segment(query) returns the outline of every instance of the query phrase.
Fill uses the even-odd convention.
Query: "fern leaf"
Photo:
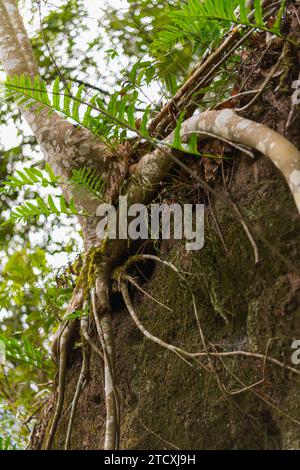
[[[184,117],[185,112],[181,112],[179,117],[177,121],[176,127],[174,133],[174,138],[172,146],[173,147],[177,149],[182,149],[181,137],[180,135],[182,124]]]
[[[55,81],[54,81],[52,93],[53,95],[53,107],[58,111],[60,111],[60,82],[59,77],[56,77]]]
[[[71,112],[70,109],[71,101],[71,97],[68,90],[66,90],[63,99],[63,111],[66,116],[70,116]]]
[[[286,0],[283,0],[281,4],[280,8],[277,14],[275,22],[272,27],[271,29],[274,34],[276,34],[280,33],[280,26],[284,13],[286,6]]]
[[[50,215],[50,211],[46,204],[44,202],[40,197],[37,197],[35,200],[41,212],[39,213],[46,215],[46,216]]]
[[[54,215],[59,215],[63,214],[70,215],[77,215],[78,213],[73,198],[68,205],[63,196],[60,197],[59,204],[60,210],[56,205],[51,195],[49,195],[47,199],[47,204],[38,196],[33,202],[27,201],[23,204],[15,208],[11,211],[9,219],[2,224],[3,225],[13,222],[25,221],[31,218],[35,217]]]
[[[72,214],[78,214],[78,212],[75,205],[74,199],[73,196],[70,200],[69,205],[71,215]]]
[[[56,206],[51,195],[49,195],[48,198],[48,203],[49,207],[52,211],[53,213],[58,214],[59,214],[59,211]]]
[[[262,7],[261,0],[254,0],[254,13],[256,25],[260,27],[264,27],[265,26],[263,18],[263,12]]]
[[[61,196],[60,199],[60,211],[63,213],[67,213],[67,208],[65,200],[63,196]]]

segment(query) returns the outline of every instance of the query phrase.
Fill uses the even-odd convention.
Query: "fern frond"
[[[45,172],[41,171],[34,167],[25,167],[22,171],[17,169],[14,175],[10,176],[2,183],[2,187],[7,187],[11,188],[15,190],[20,189],[26,186],[34,186],[38,184],[42,185],[43,187],[52,186],[56,187],[59,183],[59,178],[55,176],[53,171],[49,164],[46,163],[45,168]]]
[[[49,195],[46,202],[39,197],[32,201],[33,202],[28,201],[21,205],[16,207],[11,211],[9,219],[5,221],[2,225],[14,222],[26,221],[32,218],[38,218],[42,215],[47,217],[51,215],[60,215],[64,214],[69,216],[74,215],[78,215],[78,212],[75,206],[73,198],[68,203],[63,196],[60,196],[59,201],[59,205],[57,205],[51,195]]]
[[[74,170],[70,181],[72,185],[85,188],[90,192],[92,196],[98,199],[103,200],[103,196],[105,187],[105,183],[101,177],[93,170],[90,168],[83,167],[85,168]]]
[[[8,77],[6,82],[2,83],[6,97],[14,99],[17,105],[27,108],[33,107],[34,112],[38,112],[45,106],[60,113],[76,122],[80,126],[86,128],[100,139],[105,141],[107,145],[110,145],[110,138],[112,137],[118,140],[119,136],[119,129],[127,130],[139,133],[136,128],[134,115],[135,105],[138,96],[138,92],[129,93],[124,96],[120,93],[113,93],[107,107],[103,103],[99,95],[95,95],[89,102],[85,102],[82,98],[84,86],[79,87],[75,95],[72,94],[72,85],[69,90],[64,91],[58,77],[54,82],[51,92],[48,92],[45,83],[41,82],[37,79],[33,80],[29,77],[23,75],[19,76]],[[92,116],[92,111],[96,112],[98,116]]]
[[[208,46],[212,43],[211,37],[207,36],[212,32],[208,31],[218,24],[231,26],[235,25],[247,28],[254,28],[263,31],[267,31],[280,37],[282,37],[280,30],[281,21],[284,14],[286,4],[286,0],[281,0],[279,9],[273,26],[270,28],[264,18],[264,14],[261,0],[254,0],[253,11],[247,6],[247,0],[189,0],[185,3],[183,3],[179,9],[169,11],[170,24],[158,35],[154,42],[154,46],[165,50],[187,40],[195,42],[199,40]],[[223,33],[221,28],[214,30],[215,39],[221,38]]]

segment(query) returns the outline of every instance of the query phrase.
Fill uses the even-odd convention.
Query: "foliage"
[[[31,202],[27,201],[23,204],[14,208],[14,210],[10,211],[10,217],[1,225],[6,225],[12,222],[26,221],[34,217],[37,218],[43,215],[47,217],[51,215],[79,215],[72,197],[68,203],[62,194],[59,198],[59,206],[54,200],[50,193],[46,202],[38,196]],[[57,187],[60,183],[58,177],[56,177],[50,165],[45,163],[45,173],[34,167],[28,168],[24,167],[23,171],[17,170],[17,176],[11,175],[2,183],[1,192],[5,192],[9,189],[20,189],[29,186],[37,186],[39,183],[43,188],[51,186]],[[105,184],[102,178],[93,169],[84,167],[83,169],[73,170],[69,184],[77,188],[83,188],[88,191],[91,197],[103,200],[103,197]]]
[[[10,217],[5,223],[25,221],[34,217],[39,217],[42,215],[48,216],[53,214],[58,215],[64,214],[67,215],[77,215],[78,212],[75,205],[73,197],[68,204],[63,195],[60,196],[59,201],[59,207],[55,202],[52,196],[48,194],[47,202],[43,201],[40,197],[36,197],[33,202],[26,201],[26,203],[21,205],[17,207],[10,213]]]
[[[132,67],[139,61],[151,59],[151,64],[148,68],[148,73],[151,78],[152,83],[158,83],[165,94],[171,95],[178,83],[184,79],[187,71],[193,59],[192,51],[193,47],[188,43],[180,50],[174,49],[162,52],[153,48],[153,43],[159,31],[165,28],[169,21],[166,5],[157,0],[128,0],[128,8],[123,10],[119,10],[110,5],[104,12],[105,19],[104,24],[107,35],[110,37],[112,44],[118,44],[122,52],[122,56],[127,56]],[[181,0],[170,0],[167,4],[168,8],[176,9],[180,7]],[[123,70],[124,77],[128,74],[130,66]],[[114,47],[109,53],[118,53]]]
[[[38,103],[58,112],[85,128],[89,130],[99,138],[110,144],[110,140],[115,141],[121,137],[125,138],[126,135],[120,136],[118,131],[126,129],[130,131],[136,131],[135,116],[135,103],[137,100],[137,93],[127,94],[113,93],[107,107],[97,93],[90,101],[84,101],[83,96],[84,86],[80,86],[74,95],[71,87],[63,92],[61,89],[62,85],[58,76],[55,80],[51,92],[48,93],[45,82],[41,81],[37,78],[34,80],[27,76],[23,76],[8,77],[6,82],[2,84],[5,91],[6,98],[13,98],[18,105],[28,108]],[[38,113],[42,106],[41,105],[33,110]],[[91,111],[95,111],[100,117],[94,117]]]
[[[0,436],[0,451],[3,450],[14,450],[16,449],[16,445],[12,443],[12,439],[11,436],[4,437]]]
[[[55,81],[49,95],[45,83],[36,79],[32,82],[31,77],[23,76],[9,77],[3,85],[7,96],[13,97],[19,106],[32,107],[38,103],[58,112],[71,119],[88,130],[111,146],[116,142],[120,143],[128,137],[128,131],[136,133],[140,137],[155,145],[161,142],[150,137],[147,128],[150,110],[148,106],[143,112],[140,118],[139,126],[137,127],[135,118],[136,110],[136,105],[139,101],[137,91],[130,94],[113,93],[107,108],[96,94],[88,103],[81,99],[83,88],[79,87],[75,96],[69,91],[64,93],[60,93],[60,81],[58,77]],[[74,172],[70,183],[85,187],[96,197],[101,198],[100,194],[104,188],[104,183],[95,173],[88,169],[83,168]],[[40,175],[33,169],[26,169],[26,175],[19,171],[19,180],[16,176],[10,177],[6,185],[20,186],[24,184],[32,184],[39,181],[46,186],[47,180]],[[193,138],[190,139],[190,144],[184,147],[181,142],[180,131],[184,116],[184,112],[177,122],[173,143],[167,144],[172,148],[199,155]],[[137,63],[130,72],[131,83],[139,82],[143,76],[145,63]],[[22,215],[29,214],[33,215],[31,210],[37,210],[29,206],[22,209]],[[50,209],[52,205],[52,213],[59,213],[50,200]],[[34,106],[34,111],[39,112],[41,107]],[[98,112],[98,117],[92,116],[92,111]],[[35,215],[47,214],[47,208],[44,212],[39,212]],[[37,203],[40,210],[42,203]],[[80,113],[82,107],[84,108],[84,112]],[[57,183],[55,179],[51,182]],[[61,213],[68,213],[62,210]]]

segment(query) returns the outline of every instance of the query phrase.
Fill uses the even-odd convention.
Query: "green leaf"
[[[197,138],[197,134],[193,133],[190,138],[189,141],[189,152],[196,155],[199,154],[197,147],[197,143],[198,139]]]
[[[60,209],[62,213],[66,213],[68,212],[67,209],[66,202],[63,195],[61,195],[60,198]]]
[[[70,210],[72,214],[78,214],[78,212],[75,205],[74,199],[73,196],[70,200],[69,205]]]
[[[46,162],[45,165],[45,169],[46,171],[49,175],[50,180],[52,183],[56,183],[58,182],[58,178],[55,175],[50,165]]]
[[[73,100],[73,105],[71,117],[77,122],[80,122],[79,115],[79,110],[81,103],[82,97],[82,93],[84,89],[84,85],[81,85],[78,89],[76,94],[76,98],[77,99]]]
[[[273,25],[271,29],[276,34],[280,34],[280,29],[281,23],[284,13],[286,6],[286,0],[282,0],[280,8],[276,17],[275,23]]]
[[[35,200],[35,201],[40,209],[41,210],[41,214],[49,215],[50,213],[50,211],[48,207],[40,197],[37,197]]]
[[[254,9],[255,21],[257,26],[264,27],[263,13],[262,8],[261,0],[254,0]]]
[[[133,128],[135,128],[135,107],[134,103],[132,103],[128,106],[127,111],[127,116],[129,125]]]
[[[149,119],[149,115],[151,110],[151,106],[149,105],[144,112],[141,120],[140,129],[140,134],[145,137],[149,137],[147,126]]]
[[[48,204],[50,208],[53,212],[54,213],[59,214],[59,211],[56,206],[51,195],[48,195]]]
[[[68,90],[66,90],[63,99],[63,111],[66,116],[70,116],[71,114],[70,107],[71,101],[71,97]]]

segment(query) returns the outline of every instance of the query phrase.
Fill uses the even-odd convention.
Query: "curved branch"
[[[285,178],[293,195],[297,208],[300,213],[300,152],[293,144],[280,134],[261,124],[239,116],[230,109],[219,111],[209,111],[195,115],[188,119],[182,124],[181,130],[182,142],[188,142],[188,136],[193,133],[202,132],[198,140],[205,140],[211,138],[211,134],[231,141],[235,143],[255,149],[269,158],[281,172]],[[152,198],[164,177],[169,171],[172,165],[172,155],[168,146],[163,144],[171,144],[174,139],[174,131],[162,143],[162,145],[153,152],[144,156],[136,166],[134,174],[128,189],[128,198],[131,203],[144,201],[147,203]]]

